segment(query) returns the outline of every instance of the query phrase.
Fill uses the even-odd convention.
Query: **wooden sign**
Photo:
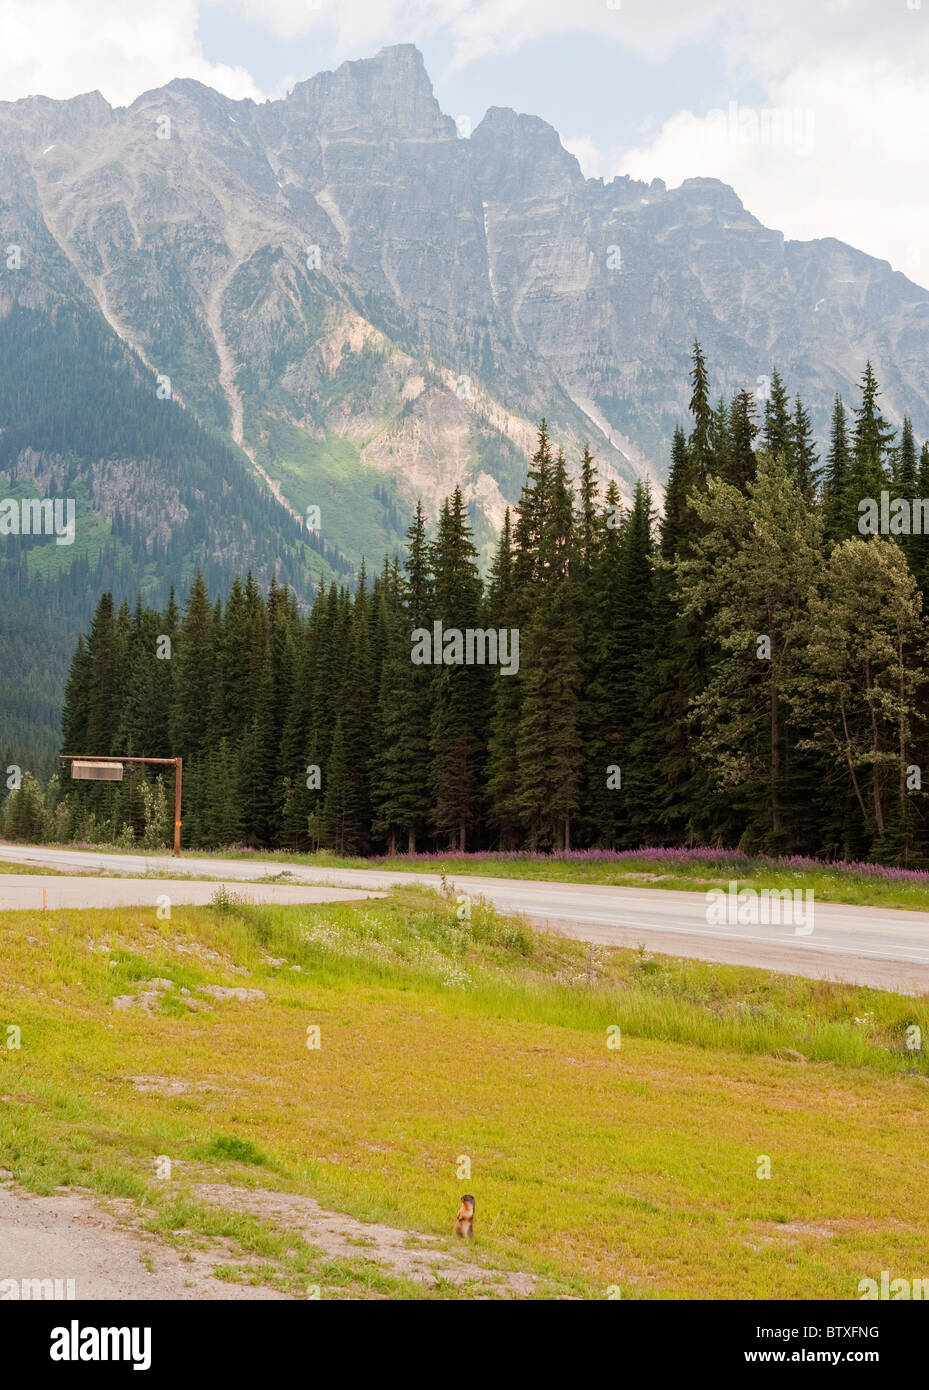
[[[71,775],[73,779],[82,780],[113,781],[121,781],[123,777],[123,765],[118,762],[107,762],[83,760],[73,760],[71,764]]]

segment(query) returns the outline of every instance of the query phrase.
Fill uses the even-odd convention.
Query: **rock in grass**
[[[206,985],[198,987],[200,991],[209,994],[218,999],[225,999],[234,998],[239,1000],[250,1001],[264,1000],[266,996],[262,990],[239,987],[226,987],[218,985]]]

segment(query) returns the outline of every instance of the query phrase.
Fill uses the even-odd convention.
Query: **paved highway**
[[[612,887],[466,875],[448,876],[456,892],[485,898],[503,911],[523,914],[533,923],[585,941],[624,946],[638,946],[670,955],[755,966],[784,973],[846,981],[915,994],[929,993],[929,913],[816,903],[812,933],[799,936],[792,925],[709,925],[705,895],[672,890]],[[273,874],[286,866],[252,860],[112,854],[0,844],[0,860],[52,868],[74,877],[65,878],[25,875],[0,875],[0,909],[41,906],[43,887],[48,906],[153,905],[158,893],[168,893],[174,903],[209,901],[217,885],[177,880],[79,878],[95,869],[137,876],[148,872],[201,874],[223,879],[230,886]],[[310,893],[312,886],[355,890],[353,895],[375,893],[397,883],[419,882],[437,888],[441,882],[437,874],[292,866],[287,887],[254,884],[247,896],[272,901],[321,901]]]
[[[114,908],[136,906],[158,907],[166,895],[174,905],[208,905],[221,887],[253,904],[268,903],[298,904],[349,901],[384,895],[365,888],[346,888],[331,886],[247,884],[240,880],[205,881],[156,878],[111,878],[0,873],[0,911],[11,910],[78,908]]]

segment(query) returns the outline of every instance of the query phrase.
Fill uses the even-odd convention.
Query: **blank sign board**
[[[123,776],[123,764],[116,762],[105,762],[85,760],[74,760],[71,764],[71,775],[73,779],[84,780],[113,781],[121,781]]]

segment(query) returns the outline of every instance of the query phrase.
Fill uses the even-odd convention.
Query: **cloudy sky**
[[[714,176],[729,182],[756,217],[796,239],[835,235],[884,260],[929,287],[929,224],[926,167],[929,142],[929,0],[568,0],[233,0],[3,0],[0,9],[0,100],[38,93],[61,98],[97,88],[114,104],[127,104],[142,92],[179,76],[192,76],[235,97],[279,97],[296,81],[399,41],[420,46],[444,111],[477,123],[489,105],[505,105],[541,116],[553,124],[590,177],[661,177],[671,186],[690,176]]]

